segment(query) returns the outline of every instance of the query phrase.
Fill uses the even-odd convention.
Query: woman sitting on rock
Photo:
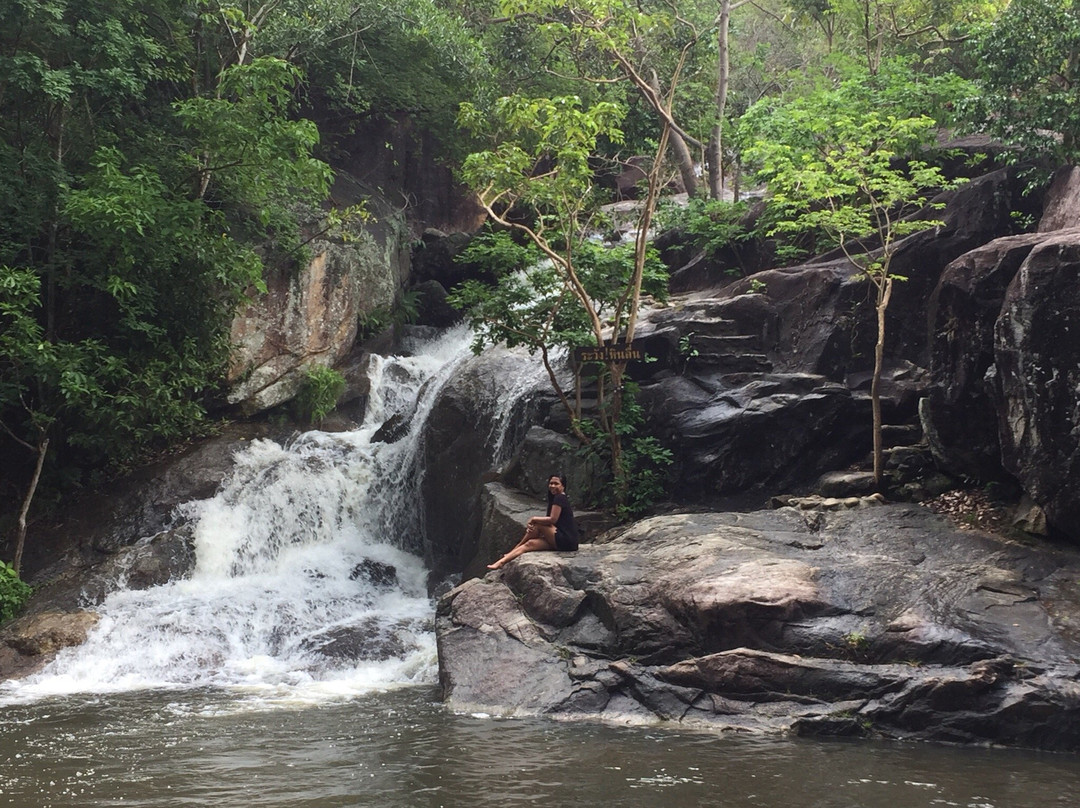
[[[529,518],[525,533],[520,542],[495,563],[488,565],[488,569],[496,570],[525,552],[544,550],[573,551],[578,549],[578,532],[571,504],[565,492],[565,479],[559,474],[549,476],[548,485],[547,511],[545,516],[537,516]]]

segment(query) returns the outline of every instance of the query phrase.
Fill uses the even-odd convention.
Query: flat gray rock
[[[639,722],[672,721],[715,728],[994,743],[1069,750],[1080,748],[1080,553],[958,529],[919,505],[885,505],[853,510],[802,512],[792,508],[748,513],[697,513],[660,516],[637,522],[606,542],[584,546],[576,553],[529,553],[495,573],[466,582],[440,600],[436,624],[444,693],[449,706],[459,711]]]

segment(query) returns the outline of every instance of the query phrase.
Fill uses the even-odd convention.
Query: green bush
[[[667,226],[683,229],[693,244],[711,257],[716,257],[725,249],[748,241],[754,234],[746,229],[745,218],[750,206],[745,202],[734,203],[720,200],[692,199],[685,208],[671,212]]]
[[[7,563],[0,560],[0,623],[5,622],[16,616],[32,592],[32,588],[21,579],[13,567]]]
[[[323,366],[314,366],[308,369],[307,374],[294,401],[294,409],[297,419],[304,422],[311,423],[319,421],[334,409],[338,399],[345,390],[346,383],[342,374],[332,368]]]

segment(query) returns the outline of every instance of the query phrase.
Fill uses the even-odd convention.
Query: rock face
[[[1077,404],[1080,381],[1080,339],[1073,338],[1080,328],[1080,299],[1075,285],[1080,267],[1080,228],[1001,238],[962,256],[946,269],[930,303],[930,319],[933,338],[931,371],[934,382],[921,413],[928,440],[938,462],[949,472],[985,481],[1015,480],[1047,516],[1058,531],[1075,536],[1080,504],[1080,408]]]
[[[363,233],[356,244],[342,245],[324,241],[313,242],[314,256],[307,266],[298,272],[287,270],[272,272],[267,276],[267,291],[239,312],[233,320],[229,402],[248,415],[260,412],[294,398],[304,379],[307,369],[313,366],[332,366],[344,358],[354,345],[360,315],[391,305],[405,269],[383,256],[383,250],[391,254],[400,251],[399,245],[380,245],[369,233]]]
[[[935,456],[945,469],[956,474],[989,481],[1001,477],[1001,458],[991,377],[995,371],[994,330],[1007,288],[1033,247],[1046,238],[1038,233],[997,239],[960,257],[946,268],[930,301],[929,316],[932,331],[931,368],[934,383],[923,411],[923,422]]]
[[[513,446],[521,442],[528,424],[536,420],[531,394],[515,395],[520,386],[529,390],[535,382],[528,365],[518,353],[494,349],[481,356],[467,359],[439,394],[428,417],[422,439],[422,466],[424,470],[420,496],[427,542],[422,547],[410,548],[423,555],[436,574],[459,572],[476,556],[480,522],[480,497],[485,475],[499,462],[502,445]],[[515,383],[525,369],[526,377]]]
[[[671,721],[723,729],[750,729],[1020,745],[1063,750],[1080,749],[1080,594],[1073,583],[1080,574],[1080,554],[1017,543],[976,532],[955,530],[921,506],[887,505],[827,512],[784,509],[743,514],[701,513],[655,517],[635,524],[607,542],[583,546],[576,554],[530,553],[485,578],[469,580],[443,597],[438,605],[437,632],[442,683],[447,701],[455,710],[638,722]]]
[[[869,419],[855,417],[858,409],[848,388],[812,374],[696,374],[689,377],[673,376],[643,388],[642,398],[652,416],[651,428],[676,455],[671,473],[676,481],[673,488],[679,501],[707,503],[718,498],[756,489],[783,490],[815,478],[823,470],[842,467],[869,447]]]
[[[1080,228],[1054,233],[1032,251],[1009,286],[995,329],[994,345],[999,395],[998,410],[1003,466],[1018,480],[1033,500],[1043,508],[1050,523],[1074,532],[1080,520]]]

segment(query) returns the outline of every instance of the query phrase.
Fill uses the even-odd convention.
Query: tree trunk
[[[882,431],[883,423],[880,392],[880,386],[882,373],[886,324],[885,317],[892,290],[892,278],[886,276],[879,279],[871,279],[877,286],[876,314],[877,318],[877,337],[871,389],[873,448],[873,468],[876,490],[882,493],[884,479],[883,458],[883,444]]]
[[[672,132],[670,136],[670,148],[677,164],[684,189],[690,199],[696,197],[698,192],[697,183],[697,177],[692,154],[684,139],[677,133]]]
[[[684,189],[690,198],[696,197],[698,183],[693,156],[685,139],[677,132],[671,129],[667,122],[662,121],[663,128],[668,131],[668,144],[679,170]],[[655,74],[650,79],[649,83],[657,98],[663,98],[658,79]],[[657,158],[658,162],[663,156],[662,152],[657,152]]]
[[[710,199],[721,199],[723,191],[723,136],[722,129],[730,80],[729,39],[731,0],[721,0],[721,7],[718,23],[717,41],[718,51],[717,81],[715,95],[716,119],[711,131],[706,158],[708,173],[709,193]]]
[[[12,565],[16,573],[20,572],[26,537],[28,513],[38,485],[50,440],[45,436],[39,443],[36,450],[38,455],[34,471],[21,507],[18,517],[14,559]]]

